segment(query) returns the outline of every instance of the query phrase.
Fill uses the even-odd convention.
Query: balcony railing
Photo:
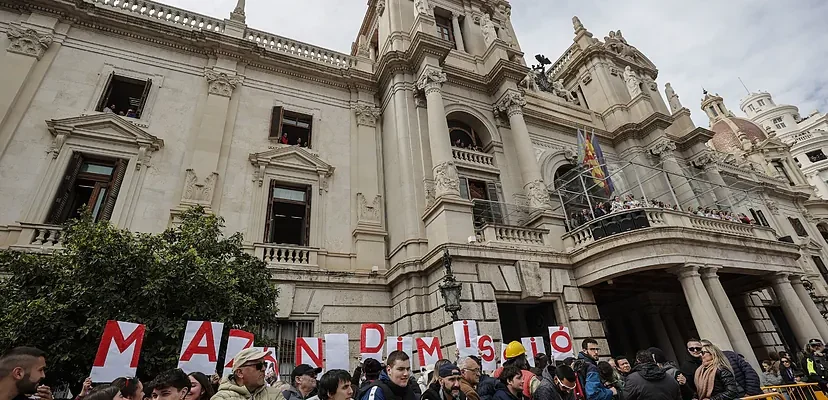
[[[286,244],[256,243],[254,246],[254,253],[255,257],[264,261],[273,266],[277,265],[294,266],[318,266],[317,258],[318,254],[317,249]]]
[[[94,4],[99,7],[108,7],[123,12],[130,13],[144,18],[163,21],[183,27],[189,27],[194,29],[220,32],[224,32],[224,23],[222,20],[195,13],[148,0],[83,0],[84,2]]]
[[[490,243],[497,243],[511,245],[520,245],[543,246],[547,244],[546,237],[549,230],[524,227],[493,224],[486,224],[476,232],[476,237],[478,242],[483,244]]]
[[[339,68],[346,69],[356,65],[356,60],[352,57],[343,53],[336,52],[291,39],[249,28],[245,30],[244,37],[248,40],[256,42],[258,45],[272,51],[285,53],[293,56],[305,58],[315,62]]]
[[[5,244],[11,249],[15,250],[41,252],[50,252],[62,248],[63,243],[62,230],[62,226],[42,224],[21,223],[19,227],[19,235],[16,235],[16,240],[12,235],[6,238],[12,242]]]
[[[453,158],[461,163],[468,164],[474,166],[481,166],[487,168],[495,168],[494,161],[494,156],[490,154],[472,150],[465,149],[457,147],[452,147]]]

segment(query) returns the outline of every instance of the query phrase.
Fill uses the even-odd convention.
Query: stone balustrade
[[[346,69],[356,65],[356,59],[343,53],[336,52],[291,39],[249,28],[245,30],[244,37],[248,40],[256,42],[260,46],[265,47],[266,49],[308,59],[315,62],[335,67]]]
[[[497,224],[487,224],[475,234],[479,243],[484,244],[497,243],[495,244],[518,245],[544,246],[546,243],[546,236],[549,230],[524,227],[503,225]]]
[[[575,43],[569,47],[547,70],[546,75],[554,77],[565,68],[574,57],[577,51],[580,49],[576,43]]]
[[[266,262],[272,266],[280,265],[293,266],[318,266],[317,258],[318,254],[317,249],[285,244],[257,243],[254,246],[254,256]]]
[[[140,16],[145,18],[168,22],[183,27],[188,27],[201,30],[220,32],[224,32],[224,23],[221,19],[217,19],[178,8],[147,0],[81,0],[95,5],[98,7],[108,7],[112,9]]]
[[[62,226],[42,224],[22,223],[6,232],[6,243],[2,246],[14,250],[36,252],[50,252],[63,247],[63,243],[62,230]]]
[[[475,165],[483,166],[493,168],[494,166],[494,156],[490,154],[456,147],[452,147],[452,154],[454,159],[460,162]]]
[[[800,132],[793,135],[793,138],[794,142],[800,142],[812,139],[814,135],[809,131],[805,131],[807,132]]]

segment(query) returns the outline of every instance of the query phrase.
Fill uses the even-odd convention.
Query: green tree
[[[204,212],[202,208],[193,208],[182,214],[182,223],[159,234],[142,234],[116,228],[107,222],[92,223],[89,218],[72,221],[64,227],[64,249],[51,254],[35,254],[12,251],[0,252],[0,272],[7,277],[0,282],[0,351],[19,345],[36,346],[48,352],[49,381],[78,385],[89,373],[107,319],[146,324],[146,331],[138,371],[139,377],[148,378],[163,370],[175,367],[187,320],[207,320],[225,322],[225,338],[230,327],[250,330],[275,321],[277,290],[271,283],[266,264],[243,251],[241,233],[226,237],[222,234],[223,219]]]

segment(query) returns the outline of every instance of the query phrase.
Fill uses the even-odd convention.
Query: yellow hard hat
[[[525,348],[520,342],[516,341],[512,341],[506,346],[505,355],[506,359],[511,359],[525,354]]]

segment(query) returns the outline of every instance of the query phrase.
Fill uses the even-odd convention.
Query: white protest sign
[[[93,383],[110,382],[120,377],[127,376],[135,376],[145,332],[145,325],[111,320],[106,323],[101,340],[93,364],[90,376]]]
[[[573,345],[571,336],[567,327],[559,326],[550,326],[549,329],[551,352],[551,360],[555,361],[562,360],[568,357],[574,357]]]
[[[443,357],[439,337],[424,337],[415,339],[416,349],[418,357],[419,365],[422,368],[428,365],[435,364],[438,360],[443,359]]]
[[[326,356],[325,365],[326,370],[341,369],[346,370],[350,370],[350,357],[348,341],[348,334],[324,334],[325,356]]]
[[[386,342],[386,354],[390,354],[391,352],[399,350],[405,352],[409,357],[409,365],[412,366],[411,361],[413,357],[413,338],[409,336],[405,337],[387,337]]]
[[[526,351],[526,355],[529,363],[531,367],[535,367],[535,358],[538,354],[543,353],[545,354],[545,346],[542,337],[528,337],[526,338],[521,338],[521,342],[524,347]]]
[[[264,360],[267,365],[266,369],[271,367],[278,375],[279,368],[279,364],[274,355],[276,348],[266,347],[252,347],[255,349],[267,353],[264,358]]]
[[[361,361],[364,361],[369,358],[373,358],[379,361],[383,362],[383,350],[385,342],[385,328],[383,324],[371,323],[366,324],[362,324],[360,334],[360,347]]]
[[[296,338],[296,344],[295,359],[296,365],[305,364],[315,368],[323,368],[324,353],[323,342],[322,338],[304,337]]]
[[[481,368],[484,371],[493,371],[497,369],[496,353],[495,350],[493,340],[490,335],[482,335],[477,338],[478,347],[482,363]]]
[[[200,321],[188,321],[186,327],[181,350],[179,356],[178,368],[181,368],[185,373],[200,372],[208,376],[215,373],[222,332],[224,324],[220,322]]]
[[[501,367],[506,360],[506,352],[507,344],[504,342],[502,342],[501,345],[501,354],[500,363]]]
[[[477,342],[476,340],[478,333],[476,321],[472,320],[462,320],[460,321],[454,321],[453,326],[457,348],[459,352],[459,357],[472,356],[478,356]]]
[[[245,349],[252,347],[254,343],[254,334],[238,329],[231,329],[226,344],[226,348],[225,365],[223,369],[223,376],[226,376],[232,372],[233,360],[238,353]]]

